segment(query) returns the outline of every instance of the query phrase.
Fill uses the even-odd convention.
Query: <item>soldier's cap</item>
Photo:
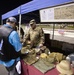
[[[30,25],[34,24],[35,21],[36,23],[35,19],[30,20],[30,24],[29,22]]]
[[[5,21],[8,22],[17,23],[17,21],[15,17],[10,17]]]

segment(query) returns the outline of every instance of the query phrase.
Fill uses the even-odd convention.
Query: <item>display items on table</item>
[[[45,54],[46,56],[43,58],[41,57],[41,54],[43,54],[44,57],[44,53],[41,53],[40,56],[38,60],[30,65],[27,63],[24,60],[23,63],[26,63],[27,64],[27,69],[29,70],[27,72],[28,72],[28,75],[33,75],[34,74],[34,75],[59,75],[59,74],[63,74],[59,72],[56,67],[56,66],[58,63],[57,63],[58,61],[55,60],[55,55],[56,57],[60,57],[60,56],[58,56],[58,54],[61,54],[56,52],[55,52],[53,54],[51,53],[50,54]],[[63,59],[61,59],[59,63],[61,63],[61,62]],[[25,65],[23,65],[24,67],[23,68],[25,69]],[[35,53],[33,52],[31,53],[33,55],[32,53]],[[63,53],[62,56],[64,56]],[[23,75],[25,75],[25,73]],[[33,59],[31,58],[31,59]],[[62,58],[62,57],[61,58]],[[56,64],[55,63],[56,63]]]
[[[47,54],[45,53],[43,53],[39,56],[42,58],[47,58]]]
[[[29,75],[59,75],[60,74],[55,67],[49,70],[44,73],[43,73],[35,67],[32,65],[28,65],[28,69]],[[24,75],[25,75],[25,74],[24,73]]]
[[[66,60],[62,60],[59,64],[56,65],[57,70],[62,74],[67,75],[74,75],[74,71],[71,66],[70,62]]]
[[[54,68],[55,66],[55,65],[48,62],[41,59],[40,58],[38,62],[37,60],[37,62],[33,64],[33,66],[43,73],[45,73],[50,70]]]
[[[36,55],[36,57],[40,56],[41,53],[44,53],[49,54],[50,52],[50,51],[46,46],[38,47],[30,49],[28,44],[27,46],[22,48],[21,53],[24,54],[32,54],[32,53]]]
[[[54,64],[61,61],[66,58],[65,57],[62,53],[58,53],[54,52],[52,53],[49,54],[49,55],[45,53],[41,53],[39,60],[35,63],[33,64],[32,65],[36,68],[43,73],[45,73],[50,70],[54,69],[56,64]]]
[[[49,54],[50,59],[51,58],[54,58],[57,63],[61,62],[62,60],[66,59],[66,56],[61,53],[57,52],[53,52]]]
[[[38,60],[41,53],[40,48],[38,47],[35,48],[36,58],[38,58]]]
[[[46,74],[49,71],[53,70],[53,69],[55,69],[55,67],[57,63],[60,63],[64,59],[67,57],[61,53],[58,52],[52,52],[51,54],[50,50],[46,46],[42,46],[42,47],[36,47],[36,48],[33,48],[31,49],[27,46],[27,47],[25,47],[22,49],[22,51],[21,51],[22,53],[27,53],[27,56],[26,56],[23,58],[24,63],[26,63],[30,68],[32,66],[35,67],[36,69],[39,70],[42,74]],[[53,74],[50,74],[53,75]],[[28,53],[27,52],[28,52]],[[57,74],[56,74],[57,75]]]
[[[25,62],[29,65],[31,65],[39,60],[36,58],[36,54],[34,50],[33,50],[31,51],[30,51],[28,55],[24,58],[23,57],[24,62]]]
[[[68,60],[71,64],[71,65],[74,69],[74,53],[69,54],[66,58],[66,60]]]
[[[24,62],[25,62],[29,65],[31,65],[39,60],[38,56],[41,57],[39,56],[41,53],[40,48],[39,50],[36,48],[31,49],[33,50],[29,50],[29,53],[27,54],[28,55],[23,58]],[[23,54],[26,53],[27,48],[26,50],[25,48],[23,52],[23,50],[21,51]]]

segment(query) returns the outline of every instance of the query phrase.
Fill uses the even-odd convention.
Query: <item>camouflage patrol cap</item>
[[[28,24],[32,25],[35,21],[35,19],[30,20],[30,23]]]

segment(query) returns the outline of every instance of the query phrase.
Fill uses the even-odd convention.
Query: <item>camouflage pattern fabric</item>
[[[41,54],[42,53],[46,53],[47,54],[51,51],[45,46],[44,46],[40,48],[34,48],[30,49],[30,45],[26,45],[28,46],[22,48],[21,53],[23,54],[27,51],[35,51],[35,55],[37,52]],[[40,49],[38,52],[37,49]]]
[[[44,43],[44,38],[45,40],[44,36],[44,33],[42,29],[43,28],[37,27],[33,30],[31,27],[28,32],[28,33],[25,37],[24,41],[27,42],[27,40],[30,40],[32,45],[32,46],[37,47],[40,43]]]
[[[24,62],[25,62],[29,65],[31,65],[37,61],[39,60],[36,58],[36,55],[34,50],[33,49],[24,59],[23,57]]]
[[[55,66],[55,65],[48,62],[44,60],[40,59],[35,63],[32,65],[37,68],[37,69],[43,73],[45,73],[49,70],[53,69]]]
[[[25,62],[30,65],[34,63],[38,60],[36,57],[36,56],[41,54],[42,53],[43,53],[41,49],[40,49],[38,52],[36,48],[29,49],[26,45],[26,47],[23,47],[21,51],[22,54],[26,54],[24,53],[29,52],[27,56],[23,57],[24,62]],[[48,48],[44,47],[43,48],[44,51],[47,55],[50,50]]]
[[[66,56],[61,53],[55,52],[53,52],[49,54],[49,57],[54,58],[55,58],[56,62],[59,62],[66,58]]]
[[[44,61],[48,66],[49,63],[53,64],[57,62],[56,61],[55,58],[51,57],[49,57],[48,54],[46,58],[41,58],[40,56],[40,59]]]
[[[49,54],[50,50],[45,46],[43,46],[39,49],[41,49],[41,53],[44,53]]]

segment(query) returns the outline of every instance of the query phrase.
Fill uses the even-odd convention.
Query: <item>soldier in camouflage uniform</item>
[[[44,33],[42,29],[43,28],[41,28],[37,26],[36,27],[36,23],[35,19],[33,19],[30,21],[30,25],[31,27],[28,32],[28,33],[25,38],[24,41],[25,43],[30,45],[31,48],[36,47],[38,47],[43,46],[44,42]]]
[[[30,28],[26,36],[25,35],[24,43],[25,45],[23,46],[25,46],[21,51],[22,54],[26,53],[24,52],[28,50],[29,52],[26,58],[23,58],[23,59],[26,63],[30,65],[31,64],[35,63],[39,58],[39,55],[42,53],[44,53],[48,54],[49,50],[50,49],[47,49],[44,45],[45,40],[44,42],[45,38],[44,37],[44,33],[41,27],[39,27],[36,25],[36,21],[33,19],[32,19],[29,24],[30,24],[31,27]],[[37,56],[38,58],[36,58]]]

